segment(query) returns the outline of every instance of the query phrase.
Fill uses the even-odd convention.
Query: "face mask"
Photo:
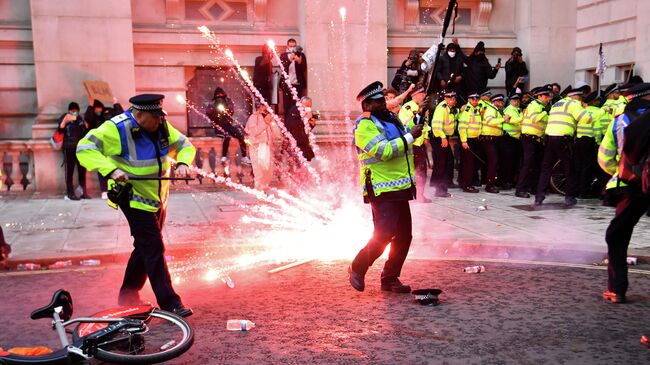
[[[95,111],[95,115],[98,116],[99,116],[103,113],[100,111]]]
[[[451,52],[447,52],[450,58],[454,58],[456,54],[456,52],[449,51]]]
[[[74,117],[79,116],[79,113],[77,112],[72,112],[71,115],[76,116]]]
[[[296,51],[296,47],[288,47],[287,49],[287,53],[295,53]]]

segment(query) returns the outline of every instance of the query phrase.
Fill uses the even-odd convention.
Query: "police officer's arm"
[[[485,117],[484,122],[485,122],[489,125],[498,128],[500,128],[504,121],[503,115],[502,117],[497,110],[491,107],[488,107],[488,109],[485,114]]]
[[[610,175],[614,175],[616,173],[618,164],[617,159],[617,151],[612,130],[613,121],[609,126],[600,144],[598,152],[597,159],[599,165],[604,171]]]
[[[90,131],[78,142],[76,152],[80,164],[90,171],[97,171],[103,176],[108,177],[117,167],[108,156],[119,155],[121,152],[121,143],[119,133],[114,123],[107,122],[102,124],[97,128]]]
[[[188,138],[181,133],[176,129],[168,122],[166,122],[169,133],[169,139],[170,149],[176,153],[176,158],[177,164],[183,164],[187,166],[190,166],[194,159],[196,153],[196,149],[191,143]]]
[[[467,132],[470,115],[469,107],[467,106],[462,109],[462,110],[459,116],[458,121],[458,129],[459,137],[462,143],[466,143],[467,142],[468,134]]]
[[[403,139],[399,137],[392,140],[388,140],[383,132],[380,132],[372,121],[368,119],[361,119],[355,131],[355,143],[357,147],[372,156],[383,161],[387,161],[399,156],[403,156],[408,146],[404,145],[404,139],[408,145],[413,144],[414,138],[410,133],[405,134]]]
[[[571,107],[570,112],[577,123],[583,123],[590,124],[593,122],[591,113],[586,109],[582,107],[581,103],[579,101],[575,101]]]
[[[521,113],[517,113],[517,111],[512,108],[508,108],[510,109],[506,109],[505,114],[509,116],[509,123],[515,125],[520,125],[522,122],[523,118],[523,114]]]
[[[438,106],[435,110],[431,122],[431,129],[434,136],[444,139],[447,137],[443,129],[443,124],[445,120],[446,112],[446,107],[442,106]]]

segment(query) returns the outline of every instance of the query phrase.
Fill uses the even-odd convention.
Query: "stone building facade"
[[[84,110],[88,102],[81,80],[103,80],[109,83],[115,97],[124,104],[134,93],[164,93],[170,121],[199,144],[208,145],[218,143],[207,124],[175,99],[180,95],[201,108],[211,96],[215,86],[222,85],[239,100],[247,97],[247,92],[232,74],[222,55],[196,28],[201,25],[207,25],[218,37],[221,45],[231,48],[240,64],[250,72],[264,42],[272,38],[282,52],[287,38],[296,38],[307,54],[309,93],[323,116],[316,131],[319,143],[347,143],[350,135],[342,121],[348,114],[353,121],[360,109],[354,98],[359,89],[374,80],[390,82],[396,69],[412,48],[426,49],[439,39],[441,20],[447,0],[362,0],[356,1],[297,0],[0,0],[0,119],[0,151],[5,179],[8,171],[16,183],[10,190],[21,190],[20,179],[27,179],[26,190],[62,193],[64,184],[60,153],[52,150],[48,142],[58,117],[70,101],[79,101]],[[478,41],[484,41],[492,65],[500,56],[504,65],[514,45],[522,48],[530,71],[530,85],[536,85],[556,81],[564,85],[580,80],[603,84],[624,80],[633,65],[635,73],[644,76],[650,73],[649,21],[637,15],[648,14],[650,2],[638,0],[461,0],[454,32],[465,52],[470,52]],[[609,67],[601,81],[591,77],[595,68],[598,46],[602,41]],[[504,70],[488,86],[498,89],[504,86]],[[339,11],[343,5],[347,10],[344,22]],[[242,110],[239,118],[246,118],[246,110]]]

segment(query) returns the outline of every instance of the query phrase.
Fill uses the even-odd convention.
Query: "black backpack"
[[[650,110],[647,110],[641,114],[626,113],[631,122],[624,130],[623,147],[619,161],[618,170],[618,175],[621,180],[632,186],[640,187],[644,194],[650,194]]]

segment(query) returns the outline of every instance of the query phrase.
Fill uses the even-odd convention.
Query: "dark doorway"
[[[233,118],[243,126],[252,112],[251,103],[251,94],[239,77],[236,77],[229,67],[197,67],[194,71],[194,76],[187,84],[187,99],[200,113],[205,113],[208,106],[211,103],[215,88],[220,87],[226,92],[234,104],[234,114]],[[216,136],[215,131],[208,120],[203,116],[192,110],[188,110],[188,134],[193,137],[204,136]],[[252,68],[245,68],[252,75]]]

